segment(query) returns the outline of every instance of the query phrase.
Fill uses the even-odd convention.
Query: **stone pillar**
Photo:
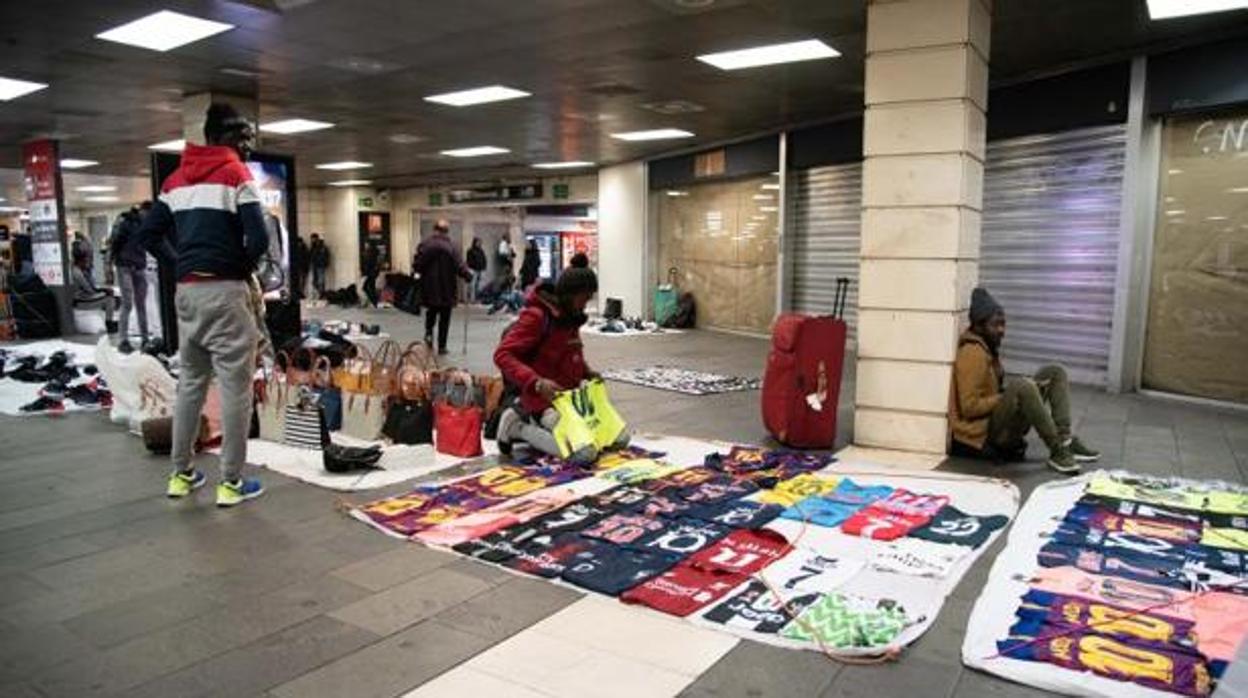
[[[237,95],[209,92],[184,95],[182,102],[183,130],[183,138],[189,143],[204,145],[203,128],[205,116],[210,104],[223,102],[233,105],[242,116],[258,127],[259,103],[255,98]],[[257,129],[257,149],[260,149],[260,135]]]
[[[980,238],[991,13],[986,0],[874,0],[869,4],[865,89],[863,202],[855,424],[855,443],[860,446],[936,454],[946,451],[947,416],[956,343],[976,280]]]

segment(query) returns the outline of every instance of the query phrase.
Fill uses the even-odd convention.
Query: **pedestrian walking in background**
[[[426,309],[426,323],[425,342],[430,348],[434,346],[434,329],[437,328],[436,343],[439,354],[446,355],[452,309],[457,303],[457,277],[470,282],[474,275],[464,262],[458,248],[449,237],[450,226],[446,220],[439,220],[435,223],[432,237],[421,242],[413,261],[412,271],[420,276],[421,300]]]

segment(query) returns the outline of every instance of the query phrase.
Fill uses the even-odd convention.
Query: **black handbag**
[[[404,400],[393,402],[387,412],[386,419],[381,433],[396,444],[412,445],[433,443],[434,416],[431,402],[423,400]]]
[[[351,447],[330,443],[323,448],[323,465],[326,470],[333,473],[346,473],[359,470],[368,470],[379,469],[377,464],[383,454],[379,446],[361,447]]]

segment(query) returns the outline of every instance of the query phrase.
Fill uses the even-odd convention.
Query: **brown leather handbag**
[[[144,444],[148,451],[157,455],[170,455],[172,447],[173,417],[157,417],[146,419],[141,422],[140,428]],[[201,450],[203,445],[211,438],[209,423],[206,416],[200,415],[199,430],[195,446],[196,451]]]

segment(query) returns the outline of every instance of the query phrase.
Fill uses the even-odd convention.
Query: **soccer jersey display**
[[[638,549],[661,551],[683,557],[699,551],[711,545],[725,536],[732,530],[725,526],[697,519],[682,518],[668,521],[664,527],[648,534],[632,542]]]
[[[611,515],[581,531],[582,535],[620,545],[635,543],[653,532],[664,530],[668,524],[661,519],[626,513],[620,513]]]
[[[866,558],[862,555],[843,550],[821,552],[808,548],[798,547],[759,573],[772,587],[787,598],[797,595],[831,593],[846,583],[866,566]]]
[[[700,505],[690,508],[683,513],[687,516],[709,521],[734,528],[756,529],[760,528],[777,517],[783,510],[780,506],[740,500],[729,500],[724,502]]]
[[[900,488],[884,499],[873,503],[853,515],[842,524],[842,530],[847,533],[880,540],[894,540],[928,523],[937,512],[948,503],[948,497],[913,493]]]
[[[900,605],[889,599],[873,600],[836,593],[832,593],[821,597],[780,631],[782,636],[797,640],[815,640],[834,648],[880,648],[889,646],[911,622]]]
[[[614,596],[668,570],[680,561],[680,556],[652,550],[643,550],[603,543],[593,543],[583,549],[574,553],[564,561],[565,567],[561,574],[565,581],[590,590]]]
[[[577,555],[596,545],[593,541],[574,534],[562,534],[549,539],[534,539],[518,547],[514,555],[503,561],[504,565],[519,572],[547,578],[559,577]]]
[[[1088,505],[1077,505],[1066,514],[1065,521],[1069,524],[1077,524],[1091,530],[1157,538],[1177,543],[1198,543],[1202,535],[1199,521],[1194,522],[1122,515],[1114,511]]]
[[[977,516],[968,514],[953,506],[946,505],[925,525],[914,530],[909,535],[921,539],[938,543],[967,546],[977,548],[985,543],[994,531],[1003,527],[1009,522],[1006,516]]]
[[[1151,610],[1133,609],[1092,600],[1033,589],[1024,594],[1017,615],[1050,626],[1076,628],[1114,637],[1129,644],[1153,647],[1169,651],[1197,652],[1195,625],[1192,621],[1164,615],[1165,608]]]
[[[704,619],[732,627],[767,634],[775,634],[819,598],[818,594],[812,593],[787,597],[782,600],[774,594],[761,582],[751,581],[742,591],[726,599],[705,613]]]
[[[785,510],[783,517],[787,519],[808,521],[813,524],[832,528],[840,525],[863,508],[892,494],[894,488],[886,486],[861,486],[848,478],[840,480],[831,492],[805,499]]]
[[[734,499],[749,495],[757,491],[758,487],[750,482],[737,480],[730,476],[721,476],[693,485],[679,489],[677,494],[683,499],[691,503],[708,504]]]
[[[810,497],[831,492],[836,489],[839,480],[835,477],[805,473],[780,482],[771,490],[763,493],[759,498],[761,502],[789,507]]]
[[[764,530],[736,530],[712,546],[699,552],[688,559],[689,564],[703,568],[750,575],[760,570],[779,559],[789,550],[788,542],[784,536],[774,531]]]
[[[921,577],[945,578],[956,564],[964,558],[968,551],[964,547],[932,542],[911,538],[903,538],[890,543],[874,556],[871,561],[871,567],[876,570]]]
[[[683,562],[668,571],[621,594],[620,599],[625,602],[644,605],[675,616],[686,616],[716,601],[749,578],[745,575],[697,567]]]
[[[1046,662],[1077,671],[1088,671],[1119,680],[1132,682],[1155,689],[1191,696],[1208,696],[1212,689],[1212,677],[1207,663],[1199,656],[1183,652],[1136,646],[1105,635],[1076,629],[1057,634],[1046,632],[1042,626],[1030,620],[1022,620],[1012,628],[1008,638],[997,643],[1001,655],[1012,658]]]

